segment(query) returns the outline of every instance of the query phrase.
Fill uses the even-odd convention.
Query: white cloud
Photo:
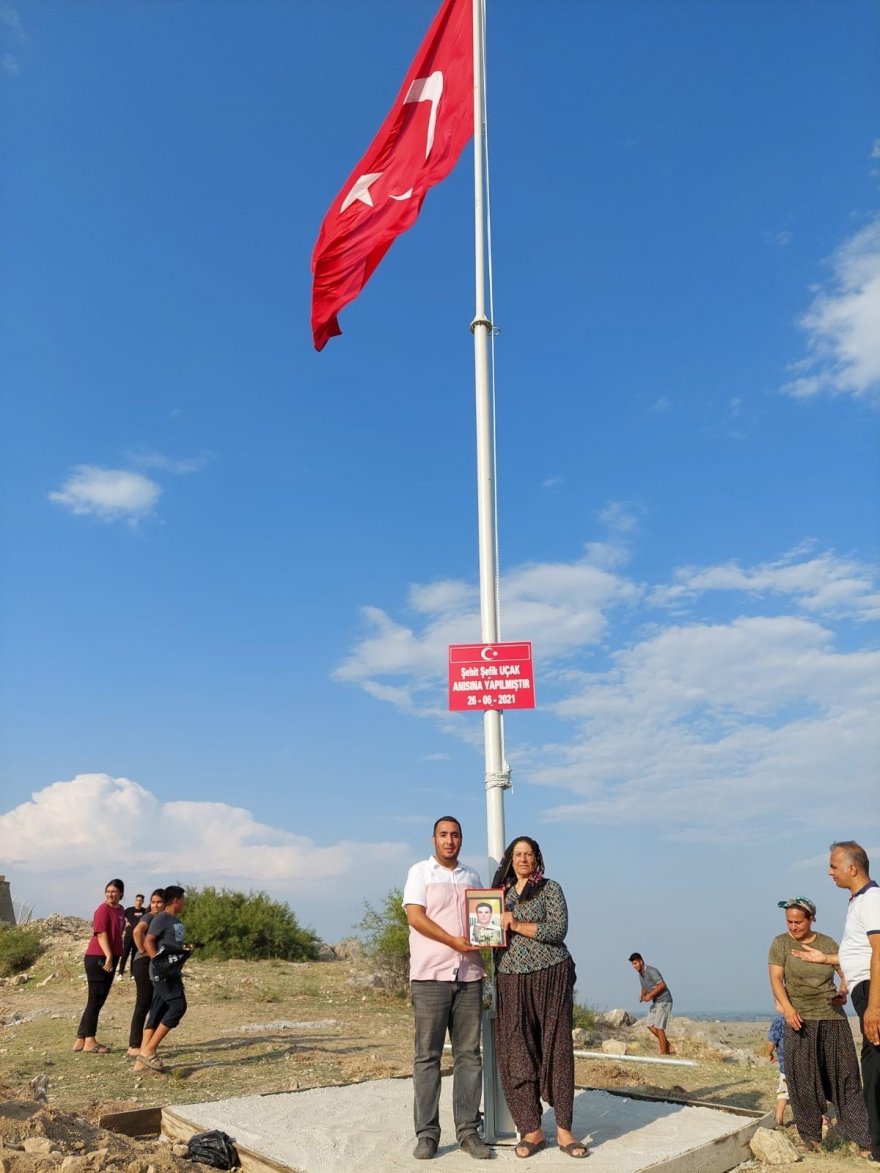
[[[10,76],[15,76],[19,74],[20,68],[18,61],[12,54],[6,52],[0,61],[0,69],[6,74]]]
[[[370,694],[411,712],[437,716],[438,691],[447,660],[447,649],[449,644],[479,642],[479,601],[477,591],[469,584],[446,582],[410,588],[409,603],[425,619],[423,631],[396,621],[378,607],[363,607],[361,613],[368,630],[333,676],[336,680],[357,684]],[[575,563],[535,563],[517,567],[502,578],[504,640],[531,639],[538,655],[551,659],[600,641],[608,623],[604,611],[637,598],[638,588],[596,562],[618,562],[622,556],[616,545],[598,543],[589,549],[587,558]],[[382,682],[384,677],[394,677],[393,683]]]
[[[533,639],[543,713],[570,729],[557,742],[527,745],[528,732],[518,724],[517,781],[568,792],[570,800],[548,807],[544,816],[552,820],[649,824],[668,836],[706,840],[771,835],[782,819],[793,834],[837,825],[841,786],[863,826],[876,806],[876,763],[880,756],[880,728],[875,718],[880,696],[880,656],[875,643],[841,651],[835,622],[846,621],[847,641],[852,641],[851,619],[866,623],[880,616],[876,568],[806,545],[756,567],[732,563],[676,570],[671,583],[640,584],[588,560],[517,567],[505,577],[502,594],[511,639]],[[469,642],[459,625],[470,594],[462,584],[442,584],[436,591],[416,589],[409,598],[425,605],[422,625],[404,625],[375,609],[370,612],[372,629],[336,675],[411,713],[440,719],[452,735],[479,740],[479,728],[447,720],[441,679],[448,642]],[[614,507],[604,520],[626,533],[632,522],[631,511]],[[698,613],[686,622],[668,622],[669,607]]]
[[[143,474],[117,469],[110,469],[89,465],[82,465],[75,468],[60,489],[48,495],[50,500],[66,508],[76,515],[93,515],[105,521],[126,520],[133,524],[152,515],[161,492],[160,486]]]
[[[92,907],[109,876],[135,877],[140,885],[162,882],[297,891],[308,885],[356,881],[363,869],[389,864],[400,869],[411,853],[407,845],[391,841],[369,844],[345,841],[319,846],[313,839],[258,822],[248,810],[219,802],[163,801],[134,781],[96,772],[57,782],[33,794],[31,800],[0,816],[0,832],[7,872],[15,873],[21,891],[33,891],[36,882],[41,892],[63,893],[65,907]]]
[[[837,395],[846,394],[880,403],[880,222],[879,216],[842,245],[831,259],[834,275],[830,289],[819,289],[800,323],[808,335],[808,357],[794,367],[797,376],[781,389],[794,397],[806,398],[822,393]]]
[[[687,567],[676,570],[672,584],[657,588],[651,595],[651,601],[661,605],[670,605],[712,591],[740,592],[755,597],[774,595],[787,597],[794,604],[810,612],[831,617],[848,617],[864,621],[880,618],[880,592],[876,589],[876,570],[853,559],[841,559],[831,551],[805,559],[806,546],[773,561],[745,569],[733,562],[700,568]]]
[[[863,827],[875,805],[875,781],[880,742],[875,715],[880,696],[880,653],[872,650],[843,654],[834,650],[832,633],[814,622],[783,616],[668,629],[615,655],[612,671],[591,677],[581,692],[558,705],[560,714],[578,723],[581,735],[568,746],[544,746],[534,752],[530,781],[569,790],[576,800],[549,810],[550,819],[645,823],[695,838],[734,839],[750,829],[761,838],[771,834],[781,818],[790,832],[835,827],[840,818],[840,790],[845,790],[847,811],[857,811]]]
[[[8,0],[0,0],[0,24],[8,28],[22,40],[26,39],[26,33],[19,13],[13,4],[9,3]]]
[[[623,501],[611,501],[600,510],[598,517],[600,522],[606,526],[614,534],[630,534],[638,527],[638,511],[631,503]]]
[[[157,451],[135,452],[129,455],[130,462],[140,468],[149,468],[167,472],[177,475],[185,475],[202,471],[210,463],[211,455],[206,453],[195,457],[177,459],[168,457]]]

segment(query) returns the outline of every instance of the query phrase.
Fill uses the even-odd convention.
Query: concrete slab
[[[202,1130],[221,1129],[236,1139],[246,1173],[289,1170],[298,1173],[382,1173],[393,1170],[425,1170],[426,1164],[412,1158],[412,1079],[388,1079],[344,1086],[174,1106],[163,1109],[163,1132],[179,1140]],[[766,1115],[629,1096],[601,1090],[579,1089],[575,1097],[574,1135],[589,1138],[591,1173],[724,1173],[749,1158],[748,1141],[757,1126],[770,1118]],[[460,1151],[454,1141],[451,1078],[443,1078],[441,1100],[441,1144],[433,1167],[454,1171],[475,1170],[472,1159]],[[530,1170],[573,1169],[571,1159],[553,1146],[531,1157]],[[521,1166],[511,1142],[495,1147],[495,1166]],[[548,1110],[543,1121],[548,1137],[554,1136],[553,1115]]]

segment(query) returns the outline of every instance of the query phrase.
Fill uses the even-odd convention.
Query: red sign
[[[504,710],[534,708],[535,702],[531,642],[512,643],[449,645],[449,710],[454,711],[478,711],[488,709]]]

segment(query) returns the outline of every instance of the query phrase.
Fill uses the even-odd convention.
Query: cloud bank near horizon
[[[345,841],[322,846],[310,837],[258,822],[247,809],[210,801],[162,801],[134,780],[92,772],[54,783],[34,793],[30,801],[0,815],[0,840],[4,845],[5,867],[22,879],[16,886],[32,900],[63,896],[68,905],[91,910],[109,877],[119,875],[126,883],[128,896],[134,896],[134,884],[146,886],[174,882],[191,885],[270,890],[273,895],[332,887],[353,879],[363,867],[401,869],[411,853],[408,845],[398,841],[369,843]]]

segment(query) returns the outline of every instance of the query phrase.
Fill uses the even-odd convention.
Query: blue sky
[[[2,376],[2,680],[0,865],[35,912],[91,912],[109,875],[121,874],[132,892],[175,880],[267,889],[328,940],[336,940],[428,850],[432,820],[451,810],[464,822],[466,858],[485,871],[486,824],[480,718],[445,712],[446,644],[478,641],[473,377],[472,162],[466,155],[340,320],[344,333],[316,355],[309,333],[310,251],[329,203],[381,124],[436,7],[434,1],[129,0],[126,4],[0,0],[0,372]],[[489,4],[489,98],[494,256],[502,638],[534,641],[538,710],[507,715],[507,834],[534,834],[569,900],[580,997],[601,1006],[636,1005],[637,985],[625,957],[636,948],[664,972],[683,1011],[767,1008],[766,946],[784,924],[775,901],[802,892],[817,900],[822,931],[839,932],[845,903],[824,873],[828,841],[854,835],[879,857],[877,448],[880,399],[880,128],[876,122],[878,19],[875,3],[507,0]]]

